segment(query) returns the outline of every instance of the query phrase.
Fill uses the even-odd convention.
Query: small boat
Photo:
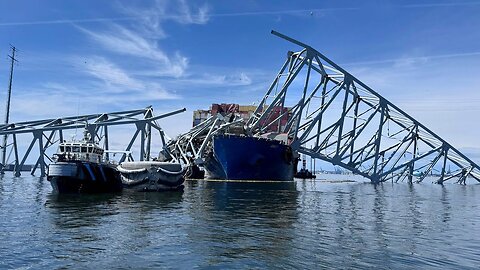
[[[294,176],[295,178],[306,179],[315,179],[316,177],[316,175],[314,174],[306,168],[306,162],[305,157],[302,162],[302,167],[299,171],[295,172]]]
[[[425,173],[417,170],[415,172],[414,170],[412,174],[414,177],[418,177],[419,178],[423,176],[424,174]]]
[[[303,168],[299,170],[301,171],[296,172],[294,176],[295,178],[306,179],[315,179],[316,177],[316,175],[311,172],[307,169],[303,169]]]
[[[181,164],[177,163],[154,161],[129,161],[127,162],[123,162],[117,166],[117,170],[121,173],[121,180],[125,189],[129,189],[139,191],[157,191],[178,190],[183,189],[184,177],[184,171]]]
[[[92,140],[87,131],[85,131],[83,141],[60,142],[57,153],[54,156],[54,162],[47,167],[47,179],[51,184],[55,193],[97,193],[118,192],[122,190],[122,184],[119,172],[116,169],[116,165],[107,161],[103,160],[104,149],[99,146]]]

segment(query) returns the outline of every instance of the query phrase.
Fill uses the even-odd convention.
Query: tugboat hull
[[[99,193],[118,192],[122,190],[122,185],[120,175],[118,171],[114,167],[102,164],[83,162],[78,161],[76,162],[71,161],[69,162],[57,162],[50,165],[49,164],[47,180],[51,183],[54,192],[59,193]]]

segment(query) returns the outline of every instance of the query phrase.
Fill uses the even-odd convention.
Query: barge
[[[120,171],[122,183],[125,189],[129,189],[137,191],[158,191],[179,190],[183,189],[184,177],[183,178],[184,171],[182,168],[181,164],[177,163],[154,161],[132,161],[130,162],[124,162],[117,166],[117,170]]]

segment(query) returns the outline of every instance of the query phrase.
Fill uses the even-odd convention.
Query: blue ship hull
[[[250,137],[234,135],[217,135],[213,137],[213,150],[209,155],[204,166],[208,174],[209,178],[220,179],[236,180],[293,181],[295,162],[292,152],[291,147],[275,140],[254,137]]]

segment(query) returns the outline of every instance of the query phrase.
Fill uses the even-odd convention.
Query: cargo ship
[[[290,146],[279,140],[262,137],[228,134],[213,135],[212,142],[212,148],[207,155],[203,165],[206,172],[206,177],[212,179],[245,180],[270,181],[293,181],[293,178],[298,159],[294,157]]]
[[[246,131],[246,124],[255,112],[257,106],[250,105],[228,104],[213,104],[209,110],[198,110],[193,113],[193,129],[169,143],[168,149],[177,159],[181,159],[184,163],[194,168],[198,165],[209,179],[234,180],[277,181],[293,181],[298,161],[298,153],[294,153],[290,145],[288,134],[279,132],[286,127],[291,112],[289,108],[283,107],[276,107],[272,109],[272,116],[262,121],[262,131],[254,133]],[[198,173],[194,177],[197,178],[202,174]]]

